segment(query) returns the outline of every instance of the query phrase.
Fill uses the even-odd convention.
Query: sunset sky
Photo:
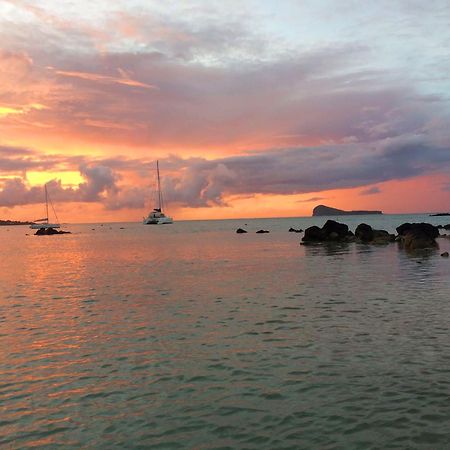
[[[156,159],[160,162],[168,211],[176,219],[201,219],[311,215],[312,208],[320,203],[343,209],[375,209],[390,213],[450,211],[450,4],[448,0],[359,2],[351,0],[94,0],[0,0],[0,218],[33,220],[42,216],[43,186],[46,182],[60,219],[67,222],[138,221],[152,208]]]

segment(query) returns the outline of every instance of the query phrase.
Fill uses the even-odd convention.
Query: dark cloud
[[[372,195],[376,194],[381,193],[380,187],[374,186],[360,192],[360,195]]]
[[[342,188],[351,188],[379,182],[409,178],[450,167],[450,153],[449,148],[436,147],[424,137],[413,136],[393,139],[385,139],[367,146],[352,144],[314,148],[281,149],[235,157],[224,158],[215,160],[197,160],[191,163],[187,160],[181,169],[182,176],[166,179],[165,187],[172,200],[191,207],[223,205],[226,195],[249,194],[297,194]]]
[[[310,197],[310,198],[303,200],[297,200],[297,203],[302,203],[315,202],[327,199],[327,197]]]

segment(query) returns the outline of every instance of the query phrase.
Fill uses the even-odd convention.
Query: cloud
[[[228,195],[254,194],[301,194],[341,188],[351,188],[384,181],[411,178],[423,174],[450,168],[450,153],[447,147],[437,147],[424,136],[405,136],[398,138],[381,140],[368,146],[362,146],[358,144],[348,144],[310,148],[279,149],[233,157],[210,160],[180,161],[180,176],[176,176],[166,181],[166,188],[172,200],[191,207],[223,205]]]
[[[371,187],[362,191],[361,191],[359,195],[372,195],[376,194],[381,193],[380,187],[374,186],[372,187]]]
[[[302,203],[315,202],[327,199],[327,197],[310,197],[310,198],[302,200],[297,200],[297,203]]]
[[[124,77],[117,77],[99,74],[95,73],[79,72],[72,71],[54,70],[55,74],[60,76],[77,78],[84,80],[95,82],[107,83],[120,84],[131,87],[138,87],[148,89],[155,89],[156,87],[152,85],[128,78]],[[123,69],[118,71],[123,74],[124,73]]]
[[[159,164],[164,168],[163,189],[167,200],[178,205],[192,208],[218,206],[227,206],[227,198],[233,196],[249,196],[259,194],[289,195],[365,186],[386,181],[405,179],[450,169],[450,152],[448,146],[440,147],[427,136],[405,136],[383,139],[366,145],[355,143],[304,148],[269,149],[238,156],[212,159],[198,158],[184,158],[174,155],[161,159]],[[141,208],[148,188],[142,185],[131,185],[124,173],[132,174],[131,179],[147,182],[149,174],[154,173],[154,161],[145,159],[109,158],[94,160],[89,163],[85,157],[65,157],[61,155],[46,155],[40,162],[38,154],[22,148],[15,157],[12,147],[3,147],[6,153],[0,160],[0,172],[11,174],[37,167],[72,170],[77,167],[86,181],[79,184],[77,188],[64,188],[59,184],[54,186],[55,195],[61,201],[100,202],[108,209],[120,209],[126,207]],[[35,190],[16,181],[3,183],[0,199],[0,205],[22,204],[40,202],[42,197],[36,194]],[[376,185],[361,192],[362,196],[381,192]],[[318,201],[320,196],[303,201]]]

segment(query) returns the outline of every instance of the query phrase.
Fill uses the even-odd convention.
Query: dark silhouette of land
[[[323,205],[317,205],[313,210],[313,216],[331,216],[354,215],[359,215],[378,214],[382,214],[382,211],[369,211],[363,210],[347,211],[338,209]]]
[[[34,222],[23,221],[5,220],[0,220],[0,226],[11,226],[26,225],[30,225]]]

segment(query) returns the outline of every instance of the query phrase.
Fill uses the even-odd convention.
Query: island
[[[26,225],[30,225],[34,222],[23,221],[7,220],[0,220],[0,226],[9,226]]]
[[[428,215],[431,217],[433,217],[449,216],[450,216],[450,213],[437,213],[433,214]]]
[[[355,215],[361,215],[378,214],[382,214],[382,211],[371,211],[361,210],[347,211],[323,205],[317,205],[313,210],[312,216],[332,216]]]

